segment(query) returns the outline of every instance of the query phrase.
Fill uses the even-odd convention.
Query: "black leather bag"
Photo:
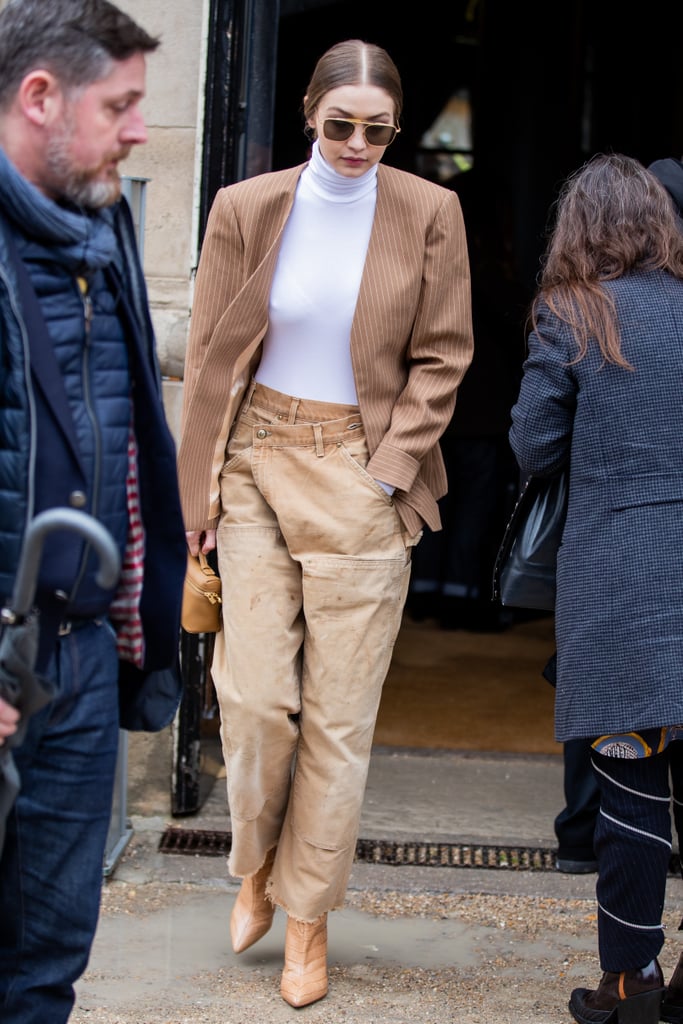
[[[556,561],[566,519],[568,492],[568,469],[548,478],[532,476],[528,479],[514,507],[495,560],[493,576],[493,599],[507,606],[554,611],[556,587]]]

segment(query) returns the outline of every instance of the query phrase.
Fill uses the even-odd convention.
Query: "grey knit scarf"
[[[60,205],[44,195],[19,172],[0,147],[0,205],[7,219],[14,223],[19,234],[42,249],[47,248],[55,260],[77,273],[97,270],[111,263],[117,255],[117,240],[113,228],[113,216],[110,207],[92,212]]]

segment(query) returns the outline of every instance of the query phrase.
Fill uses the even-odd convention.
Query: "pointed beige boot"
[[[262,867],[252,876],[244,878],[231,915],[230,924],[230,932],[232,944],[235,953],[240,953],[252,945],[267,933],[271,927],[275,910],[274,906],[265,894],[267,880],[271,871],[275,855],[275,847],[268,852]]]
[[[327,914],[323,914],[312,923],[302,922],[288,916],[285,945],[285,964],[281,981],[281,997],[294,1008],[303,1007],[324,997],[328,990],[327,963]]]

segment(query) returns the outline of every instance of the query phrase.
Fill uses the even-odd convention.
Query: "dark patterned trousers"
[[[681,740],[675,740],[661,753],[639,758],[616,758],[593,752],[593,765],[600,790],[600,809],[595,832],[595,848],[599,869],[597,885],[599,951],[603,971],[617,972],[645,967],[662,950],[664,935],[661,923],[672,844],[669,774],[671,769],[674,793],[682,792]]]

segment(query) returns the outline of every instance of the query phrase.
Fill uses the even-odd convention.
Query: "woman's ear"
[[[304,133],[308,139],[314,139],[317,134],[315,117],[313,115],[306,117],[304,128]]]

